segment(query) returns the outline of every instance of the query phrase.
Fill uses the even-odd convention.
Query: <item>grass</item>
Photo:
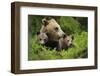
[[[82,58],[86,58],[87,57],[87,53],[88,43],[87,45],[88,39],[88,33],[83,31],[84,32],[82,32],[78,34],[76,33],[77,34],[73,34],[74,38],[73,42],[74,46],[75,47],[69,48],[66,50],[64,49],[58,52],[59,51],[54,50],[53,48],[51,51],[49,47],[47,47],[43,46],[38,43],[37,40],[36,36],[32,37],[30,37],[29,42],[30,46],[29,47],[28,56],[28,60],[47,60],[62,59],[71,59]]]

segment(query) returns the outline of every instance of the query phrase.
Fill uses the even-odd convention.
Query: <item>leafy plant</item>
[[[66,32],[68,34],[79,33],[81,31],[80,28],[80,23],[78,21],[71,17],[66,17],[62,16],[60,19],[60,25],[64,32]]]

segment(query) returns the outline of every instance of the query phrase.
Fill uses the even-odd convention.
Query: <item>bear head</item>
[[[64,33],[65,34],[62,30],[60,26],[56,21],[55,19],[51,18],[45,18],[43,19],[42,20],[42,24],[43,24],[40,30],[40,32],[43,32],[47,34],[49,39],[54,41],[58,41],[59,39],[59,38],[63,37]]]
[[[67,47],[69,47],[73,46],[73,42],[74,36],[70,35],[64,35],[63,37],[63,41],[66,46],[67,44]]]
[[[47,33],[37,32],[37,38],[39,43],[42,44],[46,44],[48,40],[48,36],[45,34]]]

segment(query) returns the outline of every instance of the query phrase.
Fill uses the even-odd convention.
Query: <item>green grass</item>
[[[34,36],[31,40],[30,38],[31,41],[30,42],[31,46],[29,51],[27,52],[29,52],[28,57],[29,60],[42,60],[57,59],[71,59],[82,58],[86,58],[87,56],[87,50],[88,46],[87,48],[88,43],[87,45],[88,40],[86,39],[88,39],[87,36],[88,38],[87,32],[83,32],[79,34],[74,34],[74,40],[73,41],[74,47],[70,48],[69,48],[66,50],[57,51],[53,49],[51,51],[50,48],[43,46],[39,44],[38,43],[36,39],[36,36]]]

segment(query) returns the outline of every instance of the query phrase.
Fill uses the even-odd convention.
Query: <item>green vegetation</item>
[[[65,16],[59,17],[54,17],[61,26],[62,30],[67,34],[72,34],[74,36],[74,40],[73,41],[74,47],[69,48],[66,50],[64,49],[60,51],[57,51],[54,49],[51,50],[49,47],[43,46],[38,43],[36,36],[36,32],[38,32],[40,30],[41,26],[41,21],[43,17],[44,19],[44,16],[35,16],[29,15],[28,18],[29,21],[28,22],[29,27],[28,30],[29,30],[28,33],[29,37],[28,38],[28,60],[43,60],[58,59],[71,59],[82,58],[86,58],[87,56],[88,42],[87,44],[88,40],[87,24],[87,18],[83,17],[63,17]]]

